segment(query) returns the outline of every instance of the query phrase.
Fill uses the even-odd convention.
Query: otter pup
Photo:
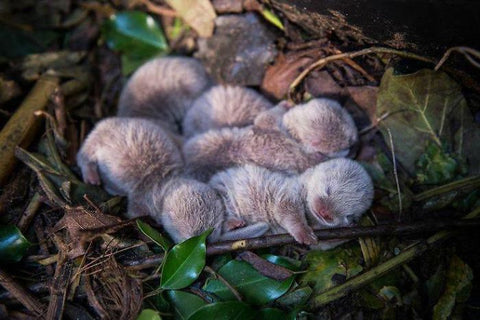
[[[220,198],[208,185],[194,180],[178,177],[183,167],[181,155],[174,142],[170,140],[168,133],[154,122],[139,118],[108,118],[99,122],[88,136],[77,155],[77,162],[81,170],[85,182],[98,185],[102,182],[106,190],[110,193],[128,197],[128,217],[134,217],[144,215],[149,215],[163,225],[165,229],[176,242],[180,241],[199,234],[211,227],[216,228],[210,237],[211,241],[218,239],[220,235],[224,209]]]
[[[246,165],[236,168],[232,168],[215,174],[208,183],[221,194],[226,208],[226,215],[223,230],[231,230],[238,226],[243,226],[255,223],[266,222],[270,226],[269,233],[276,234],[288,231],[298,242],[313,245],[317,243],[311,227],[326,228],[350,226],[370,207],[373,197],[373,184],[366,171],[357,162],[347,159],[333,159],[309,169],[302,175],[290,177],[280,173],[276,173],[254,165]],[[313,247],[329,249],[344,241],[324,241]]]
[[[123,89],[120,96],[117,115],[124,117],[143,117],[157,120],[155,121],[175,133],[181,133],[180,125],[185,114],[195,99],[211,86],[211,81],[204,68],[199,61],[193,58],[181,57],[162,57],[151,60],[140,67],[131,77]]]
[[[186,170],[187,174],[201,181],[207,181],[214,173],[236,165],[249,164],[256,164],[271,170],[292,173],[300,173],[325,159],[322,155],[314,154],[306,154],[301,145],[277,131],[264,130],[253,126],[243,128],[225,128],[218,130],[211,130],[187,140],[183,147],[183,152],[186,163]]]
[[[208,183],[219,192],[224,201],[227,213],[222,231],[227,232],[239,227],[262,222],[269,224],[269,234],[278,234],[287,231],[300,243],[310,245],[318,243],[312,230],[307,224],[302,201],[300,197],[300,185],[295,177],[288,177],[279,173],[272,172],[264,168],[252,165],[246,165],[236,168],[232,168],[215,174]]]
[[[187,138],[211,129],[218,129],[224,127],[242,127],[253,124],[255,117],[262,112],[274,106],[270,102],[254,90],[248,88],[237,86],[230,86],[216,85],[196,99],[192,106],[187,112],[183,122],[183,129],[184,134]]]

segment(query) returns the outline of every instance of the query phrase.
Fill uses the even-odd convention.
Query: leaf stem
[[[476,175],[478,176],[473,176],[469,177],[459,180],[434,188],[425,191],[414,196],[413,199],[415,201],[420,201],[449,192],[454,191],[461,189],[472,189],[480,187],[480,176]]]

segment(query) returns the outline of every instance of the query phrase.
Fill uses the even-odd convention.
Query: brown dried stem
[[[409,58],[431,63],[435,63],[433,59],[428,58],[412,53],[394,49],[381,47],[370,47],[362,50],[328,56],[329,57],[322,58],[313,63],[298,75],[296,79],[291,84],[289,89],[288,96],[289,100],[292,100],[294,90],[309,73],[315,69],[324,67],[326,65],[330,62],[338,60],[342,60],[351,59],[356,57],[365,55],[373,53],[380,54],[378,53],[397,55],[402,57]]]
[[[480,68],[480,62],[475,60],[476,57],[476,59],[480,59],[480,52],[472,48],[459,46],[460,47],[453,47],[447,50],[444,55],[435,67],[433,70],[438,71],[443,64],[444,64],[451,54],[453,52],[458,52],[464,55],[467,60],[474,66],[477,68]]]

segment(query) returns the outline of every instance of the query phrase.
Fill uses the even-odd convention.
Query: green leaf
[[[282,266],[289,269],[293,271],[299,271],[301,263],[301,261],[296,260],[286,257],[269,254],[265,254],[261,256],[268,261],[275,264]]]
[[[162,319],[160,315],[157,311],[150,309],[145,309],[138,315],[137,320],[160,320]]]
[[[457,161],[452,156],[448,154],[444,148],[433,143],[429,142],[426,147],[425,151],[419,158],[416,164],[417,170],[417,179],[420,184],[440,184],[448,182],[455,178],[459,172],[460,167]]]
[[[0,226],[0,262],[16,262],[20,261],[27,251],[31,244],[23,235],[19,229],[15,226],[11,225],[4,226]]]
[[[167,294],[174,308],[177,319],[187,319],[194,313],[199,309],[208,304],[199,297],[193,294],[181,291],[173,290],[168,290]]]
[[[124,54],[121,56],[122,74],[122,75],[127,76],[131,74],[142,65],[152,58],[157,55],[147,56],[138,56],[130,54]]]
[[[245,298],[246,302],[251,304],[262,305],[278,298],[288,291],[294,280],[294,276],[283,281],[279,281],[271,279],[262,275],[248,263],[243,261],[232,260],[221,268],[218,273]],[[214,294],[225,300],[235,300],[233,293],[220,280],[209,278],[203,288],[206,291]]]
[[[164,289],[180,289],[188,286],[196,280],[203,269],[205,265],[206,255],[206,237],[213,231],[210,229],[200,235],[189,239],[181,243],[174,246],[167,254],[163,265],[160,286]]]
[[[318,293],[330,288],[338,284],[337,278],[348,279],[360,273],[363,269],[360,263],[362,254],[357,245],[351,249],[347,249],[340,247],[326,251],[310,251],[305,258],[305,262],[308,266],[307,271],[300,279],[300,284],[307,284],[312,283],[314,286],[314,291]]]
[[[264,308],[260,310],[258,319],[263,320],[286,320],[288,316],[285,312],[279,309],[275,308]]]
[[[472,269],[457,256],[455,254],[451,259],[446,277],[446,287],[444,292],[433,309],[433,320],[449,319],[456,303],[463,303],[468,299],[472,285],[473,274]]]
[[[265,19],[278,28],[283,31],[285,30],[283,23],[280,20],[277,15],[275,15],[272,11],[267,9],[260,10],[262,15]]]
[[[168,251],[172,245],[170,241],[167,239],[159,232],[148,224],[139,219],[135,221],[139,230],[156,244],[162,248],[166,251]]]
[[[415,163],[424,152],[428,143],[433,143],[440,147],[444,142],[459,154],[463,154],[464,146],[463,140],[467,141],[469,137],[464,135],[472,129],[472,118],[465,99],[462,94],[461,87],[445,73],[426,69],[421,70],[415,73],[406,75],[395,75],[392,67],[385,72],[381,81],[377,101],[377,116],[390,115],[379,123],[384,137],[388,137],[388,129],[392,135],[396,156],[400,161],[412,174],[415,170]]]
[[[207,319],[224,320],[243,320],[256,319],[256,312],[244,303],[236,301],[231,301],[227,302],[220,302],[212,304],[209,304],[199,309],[199,310],[189,317],[189,320],[203,320]]]
[[[113,15],[102,25],[102,33],[110,49],[123,53],[130,57],[145,58],[152,57],[160,53],[167,51],[168,47],[162,30],[156,21],[150,16],[142,12],[136,11],[128,11],[126,12],[120,12]]]
[[[301,287],[293,291],[286,294],[278,299],[276,302],[282,306],[297,306],[305,304],[311,295],[313,291],[310,287],[306,286],[305,287]]]

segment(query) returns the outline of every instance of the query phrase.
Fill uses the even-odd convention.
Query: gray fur
[[[81,169],[84,181],[88,183],[98,184],[102,182],[107,191],[113,194],[124,195],[128,196],[129,204],[128,213],[130,217],[149,215],[159,223],[163,224],[165,229],[173,238],[177,242],[199,234],[211,227],[216,229],[209,239],[215,240],[219,237],[223,218],[223,206],[220,198],[216,192],[206,184],[190,179],[178,177],[183,167],[183,163],[180,152],[174,143],[169,137],[168,133],[154,122],[139,118],[110,118],[100,121],[86,139],[77,156],[77,162]]]
[[[311,245],[317,242],[312,230],[307,224],[305,217],[303,204],[300,197],[300,185],[296,178],[291,178],[279,173],[272,172],[264,168],[251,165],[246,165],[241,167],[228,169],[213,176],[209,184],[220,193],[224,201],[227,214],[222,232],[227,232],[239,227],[265,222],[271,227],[268,233],[273,234],[284,233],[286,229],[298,242]]]
[[[289,173],[300,173],[325,159],[315,154],[306,154],[301,145],[277,131],[270,131],[251,126],[244,128],[226,128],[218,130],[211,130],[207,132],[193,137],[184,144],[183,151],[186,163],[187,172],[193,177],[202,181],[207,181],[214,173],[236,165],[249,164],[256,164],[271,170]]]
[[[213,87],[196,99],[192,106],[188,111],[184,119],[183,124],[184,134],[187,138],[211,129],[218,129],[224,127],[242,127],[253,124],[256,115],[274,106],[269,101],[252,89],[238,86],[227,86],[219,85]]]
[[[208,183],[218,191],[223,199],[227,213],[223,227],[223,233],[235,227],[243,227],[264,222],[270,226],[269,233],[274,234],[289,232],[298,242],[308,244],[315,244],[314,248],[329,249],[344,242],[335,240],[317,243],[310,227],[327,228],[352,226],[370,206],[373,198],[373,185],[369,176],[362,166],[353,160],[345,159],[334,159],[320,164],[298,176],[289,176],[252,165],[246,165],[236,168],[232,168],[215,174]]]
[[[339,103],[333,100],[322,98],[318,98],[301,105],[296,106],[284,114],[282,120],[282,130],[288,134],[304,146],[306,152],[311,153],[319,152],[331,157],[346,156],[353,145],[357,143],[358,139],[358,132],[352,117]]]
[[[197,97],[211,86],[211,81],[201,63],[197,59],[182,57],[163,57],[151,60],[140,67],[131,77],[123,89],[119,100],[118,111],[118,116],[136,117],[143,117],[152,119],[156,119],[161,122],[164,127],[169,129],[176,133],[180,132],[179,127],[185,114],[193,102]]]

